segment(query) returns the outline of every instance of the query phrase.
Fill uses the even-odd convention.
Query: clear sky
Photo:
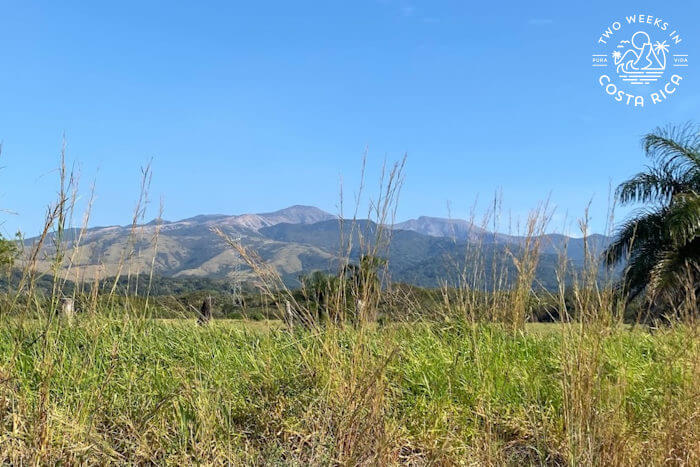
[[[405,184],[398,213],[399,220],[424,215],[446,216],[449,201],[453,217],[466,216],[476,197],[485,200],[501,187],[504,210],[520,217],[549,195],[558,212],[555,222],[580,216],[588,200],[593,199],[593,228],[602,231],[609,187],[644,167],[639,137],[658,125],[699,119],[700,79],[691,59],[700,60],[700,2],[477,2],[432,0],[188,2],[121,1],[117,2],[0,1],[0,139],[3,143],[0,177],[0,208],[17,212],[16,216],[0,212],[1,231],[7,236],[20,228],[29,235],[37,233],[46,205],[56,193],[56,168],[63,133],[67,139],[69,159],[79,164],[84,190],[95,178],[97,195],[92,218],[92,225],[128,224],[138,190],[139,167],[153,157],[150,218],[155,217],[160,196],[165,202],[165,219],[174,220],[205,213],[265,212],[294,204],[310,204],[336,213],[341,175],[348,196],[357,187],[362,152],[368,147],[368,180],[373,181],[384,158],[392,160],[408,154]],[[639,110],[616,102],[602,92],[589,64],[600,33],[613,19],[636,13],[659,15],[681,32],[691,61],[677,93],[665,102]]]

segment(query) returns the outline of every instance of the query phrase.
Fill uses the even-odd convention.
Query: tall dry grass
[[[536,272],[551,214],[546,202],[527,217],[521,241],[504,257],[487,248],[483,234],[465,245],[464,255],[445,275],[442,296],[427,320],[424,304],[392,284],[388,268],[393,224],[404,176],[405,159],[384,167],[378,188],[366,209],[372,225],[361,220],[365,167],[350,219],[344,218],[342,189],[337,279],[328,290],[326,318],[286,287],[276,270],[224,229],[215,230],[257,276],[257,287],[287,326],[257,330],[214,323],[201,329],[190,321],[163,323],[149,318],[148,303],[160,228],[150,240],[153,252],[144,304],[134,299],[143,292],[131,277],[139,277],[140,223],[144,219],[151,176],[150,164],[143,171],[128,241],[113,283],[101,285],[70,275],[89,222],[92,194],[78,234],[67,240],[77,196],[77,176],[67,168],[64,149],[61,155],[58,198],[48,209],[43,231],[26,255],[23,273],[13,293],[11,313],[2,313],[0,353],[0,457],[10,464],[97,463],[185,463],[383,465],[399,464],[544,465],[692,465],[699,460],[700,437],[697,384],[700,380],[697,326],[679,323],[653,334],[640,327],[630,330],[622,324],[622,300],[610,281],[600,281],[599,254],[588,247],[588,215],[580,222],[586,257],[584,270],[572,272],[564,250],[561,255],[558,293],[554,294],[563,323],[545,332],[529,324],[531,303],[537,289]],[[53,289],[47,301],[36,292],[37,258],[53,242]],[[71,323],[55,314],[69,277],[75,277],[74,297],[84,303],[84,314]],[[480,223],[494,232],[499,224],[501,200],[498,195]],[[403,318],[378,326],[377,316],[387,304],[404,310]],[[127,271],[126,297],[118,297],[117,280]]]

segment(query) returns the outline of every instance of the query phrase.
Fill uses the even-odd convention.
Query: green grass
[[[331,328],[317,335],[308,331],[285,332],[279,323],[218,321],[202,329],[189,320],[83,319],[72,324],[55,322],[43,338],[41,323],[6,319],[0,328],[0,452],[5,462],[21,463],[188,462],[278,463],[439,462],[551,463],[571,461],[569,427],[565,426],[565,373],[562,361],[565,345],[580,342],[560,325],[536,325],[515,336],[494,325],[474,327],[458,324],[408,324],[365,330]],[[679,327],[650,334],[640,329],[618,329],[603,337],[600,373],[596,378],[595,407],[599,423],[606,423],[625,439],[624,455],[639,461],[661,459],[667,444],[678,456],[697,461],[698,426],[697,379],[698,337],[691,328]],[[672,430],[683,416],[682,429]]]

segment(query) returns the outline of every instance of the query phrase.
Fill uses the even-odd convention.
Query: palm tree
[[[693,312],[697,313],[697,301],[700,290],[700,126],[692,123],[681,127],[658,128],[643,138],[642,142],[645,153],[653,162],[645,171],[622,183],[617,189],[616,196],[621,205],[641,203],[647,205],[620,226],[613,241],[606,250],[604,258],[608,265],[614,265],[627,260],[622,284],[629,301],[645,292],[646,298],[660,310],[665,305],[677,309],[682,303],[689,304]]]
[[[659,59],[659,63],[661,66],[661,68],[666,68],[666,56],[668,53],[668,48],[671,46],[665,42],[667,41],[660,42],[656,41],[653,48],[657,58]]]
[[[654,50],[657,54],[663,52],[664,57],[665,57],[669,50],[670,45],[665,43],[667,42],[665,40],[662,42],[657,41],[654,45]]]

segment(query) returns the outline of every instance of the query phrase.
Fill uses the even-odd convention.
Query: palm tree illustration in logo
[[[653,44],[648,33],[641,31],[634,33],[629,41],[625,40],[620,41],[612,55],[617,73],[623,81],[639,85],[649,84],[659,80],[666,68],[666,57],[670,48],[666,41],[661,42],[657,41]]]

